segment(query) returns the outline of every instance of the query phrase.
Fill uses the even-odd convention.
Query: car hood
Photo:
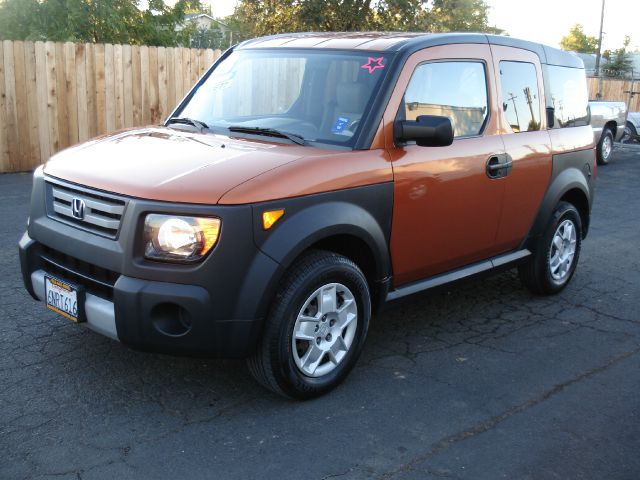
[[[188,203],[215,204],[227,191],[261,174],[309,154],[315,148],[248,140],[217,135],[193,133],[162,127],[130,130],[104,136],[58,153],[45,164],[44,173],[67,181],[109,192],[147,199]]]

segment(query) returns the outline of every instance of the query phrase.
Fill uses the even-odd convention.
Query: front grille
[[[55,219],[112,239],[116,239],[126,204],[123,199],[100,192],[68,185],[62,185],[57,183],[47,182],[48,215]],[[78,205],[82,204],[82,213],[78,214],[77,208],[74,216],[74,201]]]
[[[113,288],[119,276],[117,272],[102,268],[63,253],[43,245],[42,252],[40,256],[43,263],[43,269],[48,273],[84,287],[88,293],[110,300],[113,300]]]

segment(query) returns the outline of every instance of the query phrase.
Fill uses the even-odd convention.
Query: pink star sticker
[[[385,67],[382,64],[383,59],[384,61],[384,57],[374,58],[368,57],[368,63],[360,66],[362,67],[360,68],[368,69],[369,73],[373,73],[377,68],[381,69]]]

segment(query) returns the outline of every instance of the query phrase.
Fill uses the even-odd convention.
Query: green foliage
[[[205,48],[225,50],[225,49],[230,47],[232,36],[228,33],[215,25],[210,28],[198,28],[190,35],[189,44],[190,48]]]
[[[227,48],[231,36],[215,26],[209,29],[199,29],[194,25],[182,24],[185,14],[202,11],[200,0],[179,0],[171,7],[166,0],[149,0],[145,10],[140,9],[140,0],[0,0],[0,39],[68,41],[106,43],[123,43],[170,46],[183,45],[212,48]],[[478,31],[496,33],[503,33],[488,23],[488,6],[484,0],[241,0],[232,16],[225,19],[236,41],[256,36],[295,31],[363,31],[372,30],[395,31]]]
[[[374,12],[372,21],[368,27],[372,30],[387,31],[423,31],[427,29],[428,2],[421,0],[385,0],[378,3],[374,8]]]
[[[618,77],[624,76],[632,71],[633,65],[630,54],[627,49],[631,41],[630,36],[626,35],[624,41],[623,47],[617,49],[613,52],[607,51],[603,52],[603,57],[605,58],[606,62],[603,67],[603,71],[607,76]]]
[[[488,24],[488,6],[484,0],[381,0],[377,1],[365,0],[240,0],[233,15],[224,21],[240,32],[245,36],[250,37],[287,32],[308,31],[364,31],[371,30],[394,31],[429,31],[433,32],[456,31],[477,31],[495,33],[504,33],[499,29]]]
[[[585,35],[582,24],[575,24],[570,30],[568,34],[561,39],[560,45],[563,50],[584,53],[596,53],[598,44],[598,39],[595,37]]]
[[[175,29],[183,20],[186,11],[201,9],[200,0],[178,0],[173,7],[167,6],[163,0],[149,0],[147,8],[143,11],[139,7],[140,0],[0,0],[0,39],[23,40],[38,40],[138,44],[166,46],[173,46],[187,44],[193,29],[187,28],[179,31]]]
[[[489,26],[488,21],[488,4],[483,0],[434,0],[432,9],[429,12],[429,23],[432,31],[438,32],[457,31],[475,31],[491,33],[504,33],[504,31],[495,27]]]

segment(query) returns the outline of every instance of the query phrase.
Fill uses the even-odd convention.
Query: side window
[[[551,103],[554,109],[555,117],[554,128],[562,128],[588,125],[588,95],[584,70],[582,69],[548,65],[547,68],[549,80]]]
[[[488,112],[487,90],[485,69],[483,63],[470,61],[448,61],[421,64],[417,67],[413,74],[406,91],[399,115],[403,115],[408,120],[414,120],[421,115],[433,115],[450,117],[454,130],[454,137],[461,137],[478,135],[482,132]]]
[[[507,61],[500,61],[501,86],[503,109],[508,122],[514,133],[541,130],[539,94],[535,66],[530,63]]]

